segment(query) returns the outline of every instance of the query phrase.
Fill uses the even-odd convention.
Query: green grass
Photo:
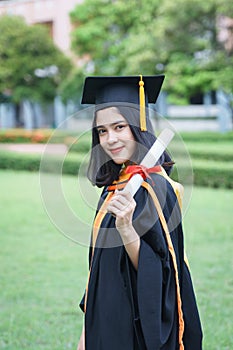
[[[64,349],[75,349],[78,339],[82,322],[82,314],[79,310],[78,304],[85,287],[87,268],[87,249],[70,241],[54,228],[45,212],[41,201],[39,189],[39,178],[37,173],[15,172],[2,171],[0,175],[1,208],[0,235],[1,296],[0,301],[1,316],[0,325],[0,348],[9,350]],[[72,180],[68,178],[67,185],[72,184]]]
[[[1,312],[0,327],[0,349],[13,350],[54,350],[75,349],[81,330],[83,317],[78,305],[86,283],[88,249],[67,239],[63,234],[56,229],[50,221],[42,205],[38,173],[5,171],[0,171],[0,191],[1,195],[0,210],[1,214],[0,227],[0,264],[1,268],[0,277],[1,285],[0,308]],[[221,189],[216,190],[201,188],[195,188],[192,196],[190,205],[184,217],[184,225],[186,248],[189,259],[202,321],[204,330],[204,350],[229,350],[233,348],[232,330],[233,326],[232,316],[233,274],[232,267],[233,263],[232,254],[233,244],[232,235],[233,229],[232,204],[232,191]],[[74,211],[81,213],[82,219],[87,222],[91,222],[93,212],[87,209],[81,210],[84,199],[89,204],[96,201],[96,192],[93,200],[89,198],[80,199],[75,189],[77,184],[75,176],[64,176],[63,187],[67,199]],[[62,209],[56,201],[56,195],[54,204],[62,218]],[[82,183],[81,188],[85,188],[86,184]],[[80,226],[75,228],[79,232]],[[53,191],[48,193],[49,197]]]
[[[201,142],[210,143],[208,142],[218,143],[218,141],[221,145],[224,142],[228,142],[228,141],[232,142],[233,138],[233,131],[229,131],[225,133],[215,132],[211,131],[207,131],[193,132],[190,131],[186,132],[180,132],[181,135],[184,142]]]
[[[233,322],[232,318],[233,308],[232,302],[233,288],[233,260],[232,255],[233,243],[232,236],[233,228],[232,205],[232,198],[233,192],[229,190],[219,189],[214,190],[201,188],[196,188],[194,191],[188,211],[184,218],[184,222],[186,242],[186,248],[190,262],[197,295],[198,303],[200,307],[201,317],[204,329],[204,350],[229,350],[233,348],[233,340],[232,336]]]

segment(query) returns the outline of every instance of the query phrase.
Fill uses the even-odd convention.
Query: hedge
[[[193,160],[194,183],[195,185],[202,186],[218,188],[220,187],[232,189],[233,187],[233,162],[217,162],[211,161]]]
[[[191,158],[197,160],[201,159],[205,160],[224,161],[226,162],[233,161],[233,142],[212,143],[202,142],[194,143],[196,142],[186,142],[185,145],[188,153]],[[182,144],[172,144],[172,156],[176,158],[181,158],[184,153],[184,149]]]
[[[64,141],[64,142],[67,146],[69,150],[69,152],[85,153],[89,152],[89,151],[91,147],[91,137],[90,133],[85,133],[85,134],[74,137],[70,136],[65,138]]]
[[[204,160],[192,160],[192,173],[186,170],[188,169],[179,164],[179,173],[182,174],[184,179],[180,180],[177,174],[176,166],[175,165],[174,170],[171,174],[172,179],[182,182],[184,186],[188,184],[183,181],[191,182],[190,175],[193,176],[193,184],[197,186],[209,187],[216,188],[226,188],[233,189],[233,165],[230,163],[206,161]],[[185,180],[185,174],[188,177]]]
[[[48,156],[43,160],[42,167],[40,169],[41,160],[41,156],[37,154],[33,155],[33,154],[18,153],[6,151],[0,151],[0,169],[7,169],[20,170],[37,171],[42,170],[45,172],[59,173],[68,174],[77,176],[77,174],[85,175],[87,166],[87,160],[85,160],[85,154],[70,154],[64,159],[64,163],[62,157]],[[193,168],[194,180],[194,184],[199,186],[220,187],[232,189],[233,187],[233,167],[232,163],[204,161],[199,160],[195,160],[192,162]],[[177,174],[175,169],[171,176],[177,181]],[[182,166],[179,166],[179,171],[182,172]]]
[[[0,169],[24,170],[29,171],[41,171],[51,173],[60,173],[72,175],[77,175],[80,169],[82,176],[86,173],[87,164],[85,164],[83,155],[68,155],[66,158],[62,157],[47,155],[42,161],[41,155],[35,154],[18,153],[7,151],[0,151]]]

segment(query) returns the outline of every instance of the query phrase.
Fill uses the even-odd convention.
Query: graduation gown
[[[103,209],[114,188],[109,187],[104,189],[99,202],[93,233],[97,237],[92,237],[92,242],[96,248],[91,247],[89,256],[90,272],[88,286],[80,305],[85,312],[85,336],[86,350],[202,350],[202,331],[190,274],[184,255],[183,236],[179,196],[171,181],[165,175],[164,171],[157,173],[151,174],[151,178],[147,179],[134,197],[137,204],[134,214],[133,221],[134,228],[140,237],[140,246],[138,266],[138,271],[135,270],[122,243],[121,238],[115,227],[115,218]],[[162,209],[162,214],[156,206],[152,191],[159,202]],[[124,187],[124,177],[117,182]],[[169,232],[166,234],[166,226]]]

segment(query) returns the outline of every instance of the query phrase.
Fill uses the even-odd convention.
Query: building
[[[39,24],[47,27],[55,45],[62,50],[64,54],[70,57],[75,64],[80,64],[80,60],[71,52],[71,35],[72,25],[69,14],[74,9],[76,5],[82,2],[82,0],[0,0],[0,16],[5,14],[19,16],[23,17],[27,24],[31,25],[35,25]],[[43,110],[39,104],[34,104],[34,106],[28,101],[23,101],[22,104],[20,114],[16,116],[16,111],[14,106],[10,104],[0,104],[0,128],[5,128],[22,127],[29,129],[36,127],[53,127],[59,125],[66,117],[67,113],[67,107],[62,104],[59,99],[55,99],[54,104],[45,110]]]
[[[71,57],[72,55],[70,48],[70,36],[72,25],[70,21],[69,14],[74,8],[77,4],[82,2],[82,0],[4,0],[2,1],[0,0],[0,15],[7,14],[22,16],[28,24],[42,24],[49,28],[49,32],[55,44],[66,54]]]

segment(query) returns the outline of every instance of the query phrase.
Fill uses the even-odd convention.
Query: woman
[[[90,77],[86,79],[82,102],[96,104],[92,135],[92,150],[88,173],[88,177],[93,184],[103,188],[93,227],[89,261],[90,272],[85,293],[80,305],[85,314],[84,328],[78,346],[78,350],[160,350],[201,350],[202,335],[199,317],[189,271],[184,258],[179,188],[168,176],[172,166],[171,158],[165,151],[158,163],[152,169],[143,169],[139,164],[154,142],[155,138],[150,120],[144,108],[148,103],[155,102],[160,91],[164,76],[148,77]],[[131,176],[139,172],[144,178],[144,182],[133,199],[129,192],[121,191]]]

